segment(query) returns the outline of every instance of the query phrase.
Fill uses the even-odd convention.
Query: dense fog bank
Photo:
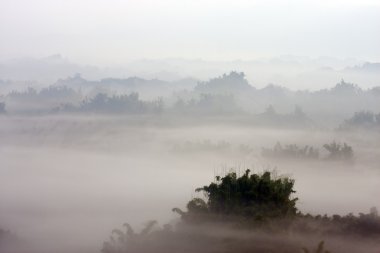
[[[295,188],[300,199],[299,207],[304,213],[327,214],[367,213],[370,207],[378,205],[380,171],[378,167],[380,135],[376,132],[339,131],[300,129],[258,128],[237,123],[232,124],[210,123],[206,125],[171,125],[146,116],[71,116],[56,115],[52,116],[7,116],[0,119],[1,124],[0,133],[2,141],[0,145],[1,172],[0,197],[1,201],[0,212],[1,227],[10,230],[24,240],[34,243],[40,252],[78,252],[78,248],[85,252],[96,251],[112,229],[127,221],[138,229],[148,220],[155,219],[163,223],[179,218],[170,211],[175,206],[183,207],[192,195],[195,188],[206,183],[216,174],[223,173],[233,167],[243,171],[248,167],[258,171],[277,169],[281,174],[291,175],[296,181]],[[301,147],[309,145],[320,149],[321,157],[317,161],[300,157],[287,158],[263,156],[262,148],[271,148],[278,142],[285,146],[295,144]],[[334,142],[351,145],[354,157],[349,161],[327,159],[328,153],[322,146]]]

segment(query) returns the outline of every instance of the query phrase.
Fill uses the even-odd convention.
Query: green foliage
[[[277,127],[291,127],[292,129],[297,128],[313,128],[317,125],[307,116],[300,106],[296,106],[293,112],[289,113],[285,113],[285,114],[277,112],[273,105],[269,105],[269,106],[265,108],[264,112],[254,116],[254,120],[255,124],[260,125],[267,125]]]
[[[297,213],[296,204],[297,198],[292,199],[290,195],[296,191],[293,190],[294,180],[284,177],[274,177],[272,172],[265,172],[261,175],[257,174],[250,174],[250,170],[246,170],[246,172],[239,178],[235,172],[229,173],[223,177],[216,176],[216,181],[195,191],[203,191],[208,198],[207,203],[201,199],[197,198],[190,201],[187,206],[188,212],[186,213],[176,208],[172,210],[177,212],[185,219],[195,217],[201,215],[218,216],[241,216],[247,218],[252,218],[256,220],[261,220],[265,218],[286,217],[292,217]]]

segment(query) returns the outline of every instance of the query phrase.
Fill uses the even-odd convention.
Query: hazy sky
[[[278,1],[228,0],[68,0],[0,0],[0,59],[12,58],[25,56],[42,57],[59,53],[72,60],[83,63],[100,64],[122,63],[129,60],[144,58],[164,58],[173,57],[198,58],[213,60],[251,59],[289,54],[314,57],[331,56],[342,58],[351,57],[373,61],[380,61],[380,1],[374,0]]]

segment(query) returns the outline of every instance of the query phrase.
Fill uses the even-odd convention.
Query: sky
[[[354,58],[371,61],[380,61],[380,1],[372,0],[358,0],[280,1],[268,0],[262,1],[246,0],[111,0],[0,0],[0,59],[6,59],[22,57],[43,57],[54,54],[60,54],[79,63],[103,65],[118,64],[137,59],[186,58],[225,61],[241,59],[246,60],[283,55],[291,55],[315,57],[326,56],[342,58]]]

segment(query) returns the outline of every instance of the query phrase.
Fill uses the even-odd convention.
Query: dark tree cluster
[[[299,213],[298,221],[294,225],[296,229],[301,230],[305,232],[312,233],[320,232],[328,234],[343,235],[351,235],[356,236],[358,235],[366,237],[376,237],[380,236],[380,217],[376,207],[372,207],[369,213],[360,213],[357,216],[351,213],[344,215],[338,215],[336,214],[331,216],[325,215],[318,215],[314,216],[309,214],[303,214]]]
[[[65,111],[84,112],[109,113],[124,113],[135,114],[154,113],[158,113],[162,112],[163,108],[163,101],[160,99],[153,101],[143,101],[139,99],[138,93],[132,93],[128,95],[117,95],[109,96],[103,93],[98,93],[95,97],[85,100],[78,106],[70,105],[70,104],[62,106],[61,110]]]
[[[173,112],[177,112],[189,114],[207,115],[214,114],[224,114],[241,113],[241,110],[237,104],[235,100],[234,96],[230,95],[214,94],[210,94],[204,93],[206,94],[200,94],[198,99],[193,98],[187,101],[182,99],[178,99],[176,103],[173,105],[172,110]]]
[[[185,220],[202,215],[217,217],[234,216],[241,216],[256,220],[261,220],[266,218],[289,217],[295,216],[297,211],[296,206],[297,198],[290,197],[294,192],[294,181],[286,177],[276,177],[272,172],[265,172],[262,174],[250,174],[250,170],[247,170],[242,176],[238,177],[236,172],[229,173],[223,177],[217,176],[216,181],[207,186],[197,189],[198,192],[204,192],[207,198],[207,202],[199,198],[196,198],[190,201],[187,206],[188,212],[183,212],[177,208],[172,210],[180,213]]]
[[[262,148],[262,155],[263,157],[279,159],[312,159],[316,160],[320,159],[319,149],[308,145],[301,147],[295,144],[282,145],[278,141],[273,148]],[[323,147],[327,152],[326,156],[321,159],[332,160],[338,161],[339,160],[344,160],[348,161],[353,159],[354,155],[353,148],[345,143],[341,144],[334,141],[332,143],[324,144]]]
[[[277,142],[275,146],[272,148],[262,148],[262,154],[264,157],[275,158],[292,158],[313,159],[319,159],[319,149],[316,148],[312,146],[307,146],[300,147],[296,144],[283,145],[282,146],[280,142]]]
[[[334,141],[335,142],[333,142],[329,144],[324,144],[323,146],[329,153],[327,159],[332,160],[350,160],[352,159],[354,155],[352,147],[350,146],[345,143],[341,144]]]
[[[330,253],[326,250],[322,241],[314,248],[310,249],[288,240],[296,233],[304,235],[333,236],[340,236],[354,238],[380,238],[380,219],[377,209],[373,207],[368,215],[361,213],[357,216],[350,214],[343,216],[338,215],[328,216],[304,214],[298,211],[296,207],[297,198],[291,198],[294,191],[294,181],[286,177],[278,177],[269,171],[262,174],[251,174],[248,169],[244,174],[239,176],[233,171],[222,177],[218,176],[210,184],[196,190],[205,193],[207,200],[195,198],[188,202],[186,212],[176,208],[172,210],[181,215],[181,221],[174,226],[167,224],[162,227],[158,227],[156,221],[149,221],[138,234],[126,222],[123,230],[114,229],[108,241],[103,243],[102,253],[153,252],[220,252],[221,248],[225,252],[280,252],[289,253],[298,252],[302,249],[303,253]],[[226,228],[247,233],[246,229],[256,229],[269,232],[271,236],[263,238],[248,233],[246,237],[230,237],[226,234],[219,239],[217,235],[220,228]],[[271,240],[272,236],[280,232],[282,237],[281,241]]]
[[[17,91],[13,91],[8,94],[8,96],[12,99],[21,99],[25,100],[42,99],[64,99],[77,98],[81,97],[81,94],[77,92],[73,89],[66,86],[59,86],[54,85],[44,88],[43,88],[39,91],[38,91],[30,86],[26,91],[21,92]]]
[[[124,231],[119,229],[114,229],[111,234],[109,241],[103,243],[103,247],[101,251],[103,253],[115,253],[134,252],[138,252],[138,250],[143,244],[147,242],[149,238],[152,234],[151,234],[154,227],[157,223],[157,221],[154,220],[147,222],[145,227],[141,232],[137,233],[133,229],[128,223],[124,223],[123,226],[125,228]]]
[[[248,233],[247,236],[239,236],[232,234],[222,234],[213,227],[196,226],[192,226],[186,223],[179,223],[174,226],[167,224],[162,227],[156,226],[152,227],[153,221],[149,221],[143,230],[137,234],[128,224],[124,224],[125,228],[121,230],[117,229],[113,230],[108,241],[104,242],[101,252],[104,253],[171,253],[186,252],[190,253],[195,252],[205,253],[218,252],[230,253],[235,252],[272,252],[293,253],[300,252],[302,245],[299,241],[284,239],[280,239],[271,236],[266,238],[258,237]],[[237,232],[236,230],[229,230]]]
[[[269,105],[264,111],[263,113],[258,114],[254,116],[255,123],[259,125],[265,125],[281,127],[290,127],[294,128],[305,127],[315,127],[315,122],[309,118],[300,106],[295,106],[294,111],[289,113],[281,114],[276,111],[273,105]]]
[[[341,125],[340,129],[361,128],[380,128],[380,113],[376,114],[370,111],[359,111],[361,112],[356,112],[352,117],[344,121],[345,122]]]
[[[209,92],[215,93],[215,92],[220,94],[233,93],[250,92],[255,89],[248,82],[245,78],[245,74],[242,72],[231,71],[230,73],[214,78],[213,78],[206,82],[199,82],[197,86],[196,86],[194,90],[201,93],[211,93]]]

